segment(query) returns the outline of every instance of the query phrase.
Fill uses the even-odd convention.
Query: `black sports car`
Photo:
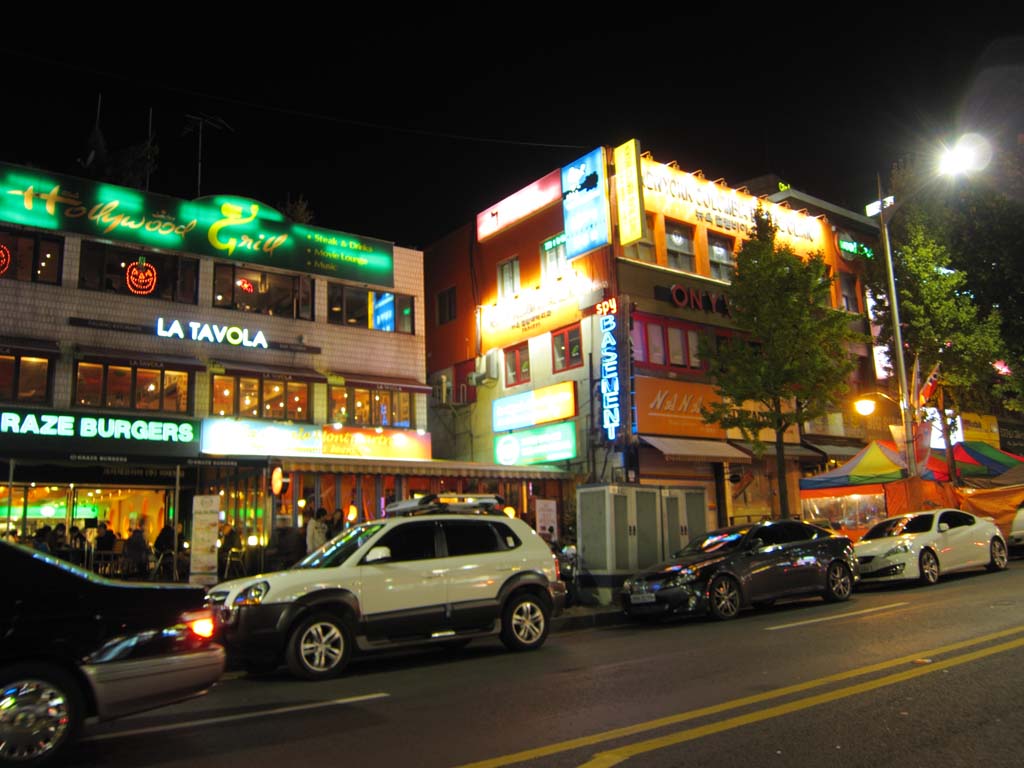
[[[625,581],[619,595],[620,604],[628,615],[637,617],[676,614],[708,613],[719,620],[735,618],[743,607],[769,604],[780,598],[819,595],[830,601],[846,601],[860,575],[851,539],[798,520],[779,520],[714,530],[692,541],[670,560],[660,563],[632,576]]]
[[[225,662],[223,647],[211,641],[215,631],[213,611],[206,605],[205,589],[200,586],[128,582],[104,578],[48,554],[0,540],[0,720],[0,765],[34,766],[52,761],[72,744],[85,718],[111,719],[162,705],[204,692],[222,675]]]

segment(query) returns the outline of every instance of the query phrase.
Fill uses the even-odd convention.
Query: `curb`
[[[553,632],[568,631],[627,623],[628,619],[621,610],[614,606],[586,607],[582,610],[574,607],[553,620],[551,630]]]

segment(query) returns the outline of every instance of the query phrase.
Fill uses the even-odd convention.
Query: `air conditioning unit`
[[[479,386],[487,380],[486,372],[478,372],[474,371],[467,374],[466,379],[467,384],[471,386]]]

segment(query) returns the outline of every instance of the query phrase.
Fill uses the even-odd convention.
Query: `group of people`
[[[92,540],[93,562],[98,569],[125,576],[144,577],[149,575],[151,558],[154,554],[159,560],[162,553],[175,551],[175,531],[170,522],[164,526],[151,547],[141,526],[133,529],[125,540],[119,556],[115,553],[119,537],[106,522],[99,522]],[[90,538],[75,525],[68,527],[62,521],[53,526],[44,525],[36,530],[31,541],[32,547],[81,565],[86,564],[85,552],[89,546]],[[182,526],[178,524],[177,550],[179,555],[184,552],[184,539],[181,534]],[[116,560],[118,568],[112,568]]]

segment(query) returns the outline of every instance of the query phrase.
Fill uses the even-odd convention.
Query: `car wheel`
[[[998,538],[993,538],[990,545],[990,561],[987,567],[991,571],[998,571],[1006,569],[1008,561],[1007,548],[1004,542]]]
[[[939,563],[934,553],[930,550],[925,549],[920,555],[919,562],[920,583],[924,585],[933,585],[939,580]]]
[[[76,738],[82,722],[84,709],[80,687],[70,674],[59,667],[40,664],[12,665],[0,670],[0,693],[3,703],[0,714],[0,765],[15,764],[26,766],[43,766],[57,759]]]
[[[290,672],[297,677],[308,680],[323,680],[339,676],[348,663],[352,648],[352,633],[349,622],[333,614],[324,612],[310,615],[299,623],[291,633],[286,648],[286,662]]]
[[[544,642],[549,630],[549,610],[545,603],[533,594],[525,592],[513,595],[506,604],[502,616],[501,639],[506,648],[513,651],[532,650],[540,647]]]
[[[716,619],[721,620],[733,619],[739,614],[741,599],[739,588],[737,582],[729,576],[717,576],[711,582],[708,589],[710,614]]]
[[[853,578],[849,569],[844,563],[836,561],[829,565],[826,577],[825,600],[832,602],[846,601],[851,595],[853,588]]]

